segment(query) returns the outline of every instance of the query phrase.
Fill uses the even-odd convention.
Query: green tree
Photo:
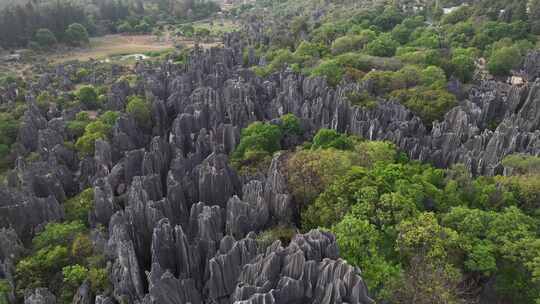
[[[71,302],[78,288],[84,281],[88,276],[88,269],[85,267],[77,264],[73,265],[66,266],[62,268],[63,280],[63,286],[61,294],[61,298],[64,303],[68,303]]]
[[[93,204],[94,196],[93,188],[88,188],[77,195],[69,199],[64,203],[64,207],[66,215],[66,220],[78,220],[85,223],[88,221],[88,215],[89,211],[93,208]]]
[[[521,61],[521,56],[520,52],[518,48],[511,46],[513,47],[504,47],[498,50],[494,50],[488,61],[487,67],[490,73],[497,76],[501,76],[508,75],[511,69],[517,68]]]
[[[344,134],[341,134],[336,131],[332,129],[323,129],[325,128],[319,130],[313,139],[312,149],[316,149],[320,148],[324,149],[333,148],[340,150],[352,150],[354,147],[355,141],[350,137]]]
[[[312,202],[335,180],[347,172],[351,165],[352,152],[333,149],[323,149],[319,150],[303,150],[296,152],[287,159],[287,182],[295,198],[295,201],[299,203],[302,208],[307,206]]]
[[[71,44],[74,45],[78,45],[87,44],[89,41],[89,36],[86,28],[82,25],[78,23],[74,23],[70,25],[69,25],[65,33],[66,41]]]
[[[130,23],[126,21],[125,21],[118,25],[117,30],[118,32],[123,33],[130,33],[134,32],[134,30]]]
[[[394,39],[393,41],[391,34],[387,33],[382,33],[384,34],[379,35],[376,39],[366,45],[366,50],[368,54],[375,56],[386,57],[390,57],[394,56],[397,48],[398,44]]]
[[[365,44],[373,40],[373,36],[369,35],[369,33],[374,33],[370,31],[371,32],[365,32],[365,34],[353,35],[347,35],[336,39],[332,44],[331,48],[332,54],[337,55],[342,54],[348,52],[361,50]]]
[[[126,112],[134,117],[138,125],[146,129],[152,128],[152,115],[151,110],[152,112],[151,104],[142,98],[138,96],[132,96],[128,98],[128,103],[126,108]]]
[[[292,135],[302,135],[303,131],[300,122],[300,120],[293,114],[288,113],[280,117],[281,122],[280,126],[283,133],[283,134]]]
[[[463,55],[459,55],[457,56],[453,56],[450,63],[452,67],[452,74],[458,78],[461,81],[466,83],[472,80],[475,69],[475,64],[474,59],[469,56]]]
[[[420,75],[420,80],[423,85],[431,88],[440,89],[445,87],[447,83],[445,72],[440,68],[436,66],[429,66],[424,69]]]
[[[244,129],[242,131],[240,142],[231,156],[231,159],[234,165],[239,168],[244,167],[251,167],[257,169],[263,169],[269,162],[273,153],[277,151],[281,148],[280,143],[283,134],[279,126],[270,123],[254,122]]]
[[[318,76],[325,77],[329,85],[336,86],[340,83],[345,72],[343,67],[339,63],[336,59],[332,59],[328,60],[325,60],[316,67],[311,71],[311,76]]]
[[[377,298],[384,299],[388,297],[392,291],[388,288],[394,280],[399,277],[402,270],[398,264],[388,260],[381,249],[385,242],[384,237],[376,227],[364,219],[360,219],[350,214],[347,215],[336,225],[332,229],[336,236],[336,240],[340,249],[340,254],[345,260],[353,265],[358,266],[362,271],[362,276],[369,288],[370,294],[374,294]]]
[[[79,89],[77,93],[77,96],[79,100],[86,109],[93,110],[97,109],[100,105],[98,101],[98,95],[94,87],[89,85],[88,86],[84,86]]]
[[[57,40],[55,36],[50,30],[45,28],[41,28],[36,31],[35,35],[35,39],[38,44],[43,48],[50,47],[54,46],[57,42]]]

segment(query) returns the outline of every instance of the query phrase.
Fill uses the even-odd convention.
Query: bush
[[[55,45],[57,42],[57,40],[55,36],[49,29],[44,28],[36,30],[35,39],[38,44],[43,48],[51,47]]]
[[[408,90],[400,90],[392,92],[391,96],[395,97],[408,108],[421,118],[425,123],[430,124],[435,120],[442,120],[444,116],[450,109],[456,105],[456,100],[455,96],[442,89],[413,88]]]
[[[134,30],[130,23],[126,21],[125,21],[120,24],[119,24],[117,28],[117,32],[122,33],[132,33]]]
[[[325,149],[332,148],[340,150],[351,150],[354,148],[355,140],[345,134],[341,134],[334,130],[330,129],[321,129],[316,134],[313,139],[312,149],[318,149],[320,148]]]
[[[371,42],[366,45],[366,50],[370,55],[384,57],[390,57],[394,56],[397,48],[399,44],[394,40],[393,40],[390,34],[384,33]]]
[[[76,119],[68,122],[66,126],[69,133],[72,138],[78,138],[84,134],[84,131],[86,127],[91,121],[88,113],[83,111],[84,112],[80,112],[76,115]]]
[[[283,134],[292,135],[302,135],[303,131],[301,126],[300,121],[294,114],[286,114],[280,117],[281,122],[280,126],[283,133]]]
[[[268,123],[257,122],[253,123],[243,130],[240,142],[233,154],[233,158],[239,159],[243,158],[248,151],[262,151],[270,153],[274,153],[280,149],[280,140],[282,133],[279,126]]]
[[[71,44],[74,45],[78,45],[85,44],[89,42],[89,38],[88,33],[85,27],[82,25],[78,23],[74,23],[70,25],[69,25],[65,33],[66,41]]]
[[[254,122],[242,131],[240,142],[231,156],[231,159],[234,165],[238,168],[245,166],[260,169],[259,165],[262,163],[268,163],[273,153],[277,151],[281,148],[280,143],[283,134],[279,126],[270,123]]]
[[[151,104],[139,96],[132,96],[128,98],[128,103],[126,108],[126,112],[134,117],[138,125],[146,129],[152,128]]]
[[[113,126],[119,116],[118,112],[108,111],[101,115],[99,119],[95,121],[87,123],[84,130],[84,134],[80,137],[79,137],[75,143],[75,148],[84,156],[88,156],[93,154],[94,152],[95,141],[99,139],[107,139],[110,135]]]
[[[511,69],[516,68],[520,64],[521,60],[521,55],[519,49],[513,46],[508,47],[503,47],[499,49],[494,50],[488,61],[487,67],[490,73],[494,75],[501,76],[508,75]]]
[[[311,70],[311,76],[318,76],[325,77],[329,85],[333,86],[337,86],[341,81],[344,74],[344,68],[340,65],[336,59],[327,60],[323,61],[320,65]]]
[[[369,31],[365,31],[358,35],[347,35],[339,38],[334,41],[331,46],[332,54],[337,55],[353,51],[361,50],[365,44],[373,40],[375,36],[375,32]]]
[[[456,55],[458,56],[453,56],[450,63],[452,68],[452,74],[456,77],[461,81],[465,83],[471,81],[473,77],[473,74],[475,70],[475,64],[474,59],[469,56],[463,55]]]
[[[87,77],[91,74],[90,73],[87,69],[83,68],[81,68],[77,71],[76,76],[78,82],[82,81]]]
[[[94,87],[92,86],[83,86],[78,90],[77,94],[76,94],[79,100],[85,108],[89,110],[93,110],[98,109],[100,105],[98,99],[98,95]]]
[[[502,161],[503,166],[508,167],[506,168],[511,168],[518,174],[540,173],[540,157],[523,154],[513,154],[505,157]]]
[[[40,249],[55,245],[60,245],[65,246],[71,242],[77,235],[85,231],[86,229],[85,225],[80,221],[71,221],[73,222],[59,223],[50,223],[46,225],[44,230],[36,235],[32,241],[33,247],[36,249]]]
[[[275,226],[277,227],[270,228],[259,234],[256,239],[259,244],[263,249],[271,245],[276,241],[281,241],[282,246],[287,246],[296,233],[295,229],[291,227],[279,226]]]
[[[94,195],[93,188],[88,188],[77,195],[67,200],[64,204],[64,208],[67,220],[73,221],[74,220],[78,220],[82,222],[87,223],[88,219],[88,213],[92,210],[93,206]]]
[[[67,303],[71,302],[78,288],[85,280],[88,276],[88,269],[85,267],[77,264],[73,265],[66,266],[62,268],[63,280],[63,286],[60,297],[63,303]]]

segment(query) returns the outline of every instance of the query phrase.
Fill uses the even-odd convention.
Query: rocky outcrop
[[[31,292],[26,295],[25,294],[24,304],[56,304],[56,297],[49,291],[45,288],[38,288]]]
[[[56,199],[52,196],[41,198],[27,195],[11,189],[0,187],[0,196],[3,198],[0,201],[0,228],[12,228],[22,240],[28,240],[40,226],[49,222],[61,220],[64,216],[64,212],[62,207]]]

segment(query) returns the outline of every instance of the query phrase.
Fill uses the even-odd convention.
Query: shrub
[[[89,110],[93,110],[97,109],[100,105],[98,101],[98,95],[94,87],[92,86],[83,86],[78,90],[77,94],[76,94],[79,100],[85,108]]]
[[[94,196],[93,188],[88,188],[77,195],[67,200],[64,204],[66,219],[71,221],[76,220],[83,222],[88,222],[88,215],[89,211],[93,208],[93,204]]]
[[[392,92],[391,96],[395,97],[408,108],[421,118],[424,122],[429,124],[436,120],[441,120],[450,109],[456,105],[456,100],[455,96],[442,89],[426,89],[417,87],[409,90],[400,90]]]
[[[84,134],[84,131],[86,127],[91,121],[88,113],[83,111],[84,112],[80,112],[76,115],[76,119],[68,122],[66,126],[69,133],[73,138],[78,138]]]
[[[125,21],[121,23],[120,23],[117,28],[117,32],[122,33],[132,33],[134,30],[130,23],[126,21]]]
[[[302,135],[303,131],[301,126],[300,121],[294,114],[288,114],[284,115],[280,117],[281,122],[280,126],[283,133],[283,134],[294,135]]]
[[[472,80],[475,68],[475,64],[474,59],[469,56],[463,55],[456,55],[458,56],[453,56],[450,63],[452,68],[452,74],[456,77],[461,81],[466,83]]]
[[[358,35],[348,35],[341,37],[337,39],[332,43],[331,50],[334,55],[342,54],[348,52],[354,51],[361,50],[365,44],[373,40],[375,36],[374,32],[367,30],[369,31],[365,31]]]
[[[61,294],[61,300],[65,303],[69,303],[73,298],[78,288],[85,280],[88,276],[88,269],[85,267],[77,264],[73,265],[66,266],[62,268],[63,280],[63,284]]]
[[[312,149],[318,149],[320,148],[325,149],[332,148],[340,150],[351,150],[354,148],[355,140],[347,135],[338,133],[337,131],[330,129],[321,129],[316,134],[313,139]]]
[[[78,23],[74,23],[70,25],[69,25],[65,33],[66,41],[71,44],[74,45],[78,45],[85,44],[89,42],[89,38],[88,33],[85,27],[82,25]]]
[[[59,223],[50,223],[46,225],[44,230],[36,235],[32,241],[34,249],[39,249],[44,248],[55,245],[60,245],[64,246],[68,244],[79,234],[85,231],[86,229],[85,225],[80,221],[71,221],[73,222]]]
[[[152,124],[151,107],[150,103],[138,96],[132,96],[128,99],[128,103],[126,108],[126,112],[134,117],[138,125],[146,129],[151,128]]]
[[[380,35],[374,40],[366,45],[366,50],[370,55],[384,57],[390,57],[394,56],[398,45],[396,41],[392,39],[391,34],[385,33]]]
[[[91,74],[90,73],[87,69],[83,68],[81,68],[77,71],[76,76],[78,81],[82,81],[87,77]]]
[[[517,67],[521,61],[521,55],[519,49],[513,46],[508,47],[503,47],[494,51],[490,57],[488,62],[487,67],[490,73],[494,75],[501,76],[507,75],[510,71],[512,69]]]
[[[261,164],[267,165],[273,153],[277,151],[281,148],[280,143],[282,136],[282,132],[280,127],[274,124],[258,122],[254,122],[242,131],[240,142],[231,156],[232,163],[238,168],[247,167],[246,170],[250,167],[257,169],[262,169]]]
[[[329,85],[333,86],[337,86],[341,81],[344,74],[344,68],[340,65],[336,59],[327,60],[323,61],[320,65],[314,68],[311,72],[311,76],[318,76],[325,77]]]
[[[55,36],[50,30],[45,28],[41,28],[36,31],[35,38],[36,42],[43,48],[50,47],[56,44],[57,40]]]
[[[108,111],[102,114],[98,120],[89,123],[85,126],[85,130],[83,135],[76,140],[75,144],[75,148],[84,156],[88,156],[93,154],[94,152],[95,141],[99,139],[107,139],[110,135],[114,124],[119,115],[117,112],[112,111]]]
[[[503,166],[513,169],[517,174],[540,173],[540,157],[523,154],[513,154],[505,157],[502,161]]]
[[[266,248],[278,240],[281,241],[282,246],[287,246],[296,233],[295,229],[291,227],[281,226],[275,226],[277,227],[270,228],[259,234],[256,239],[259,244],[262,248]]]
[[[268,123],[256,122],[253,123],[243,130],[240,142],[233,154],[233,158],[239,159],[243,158],[248,151],[262,151],[270,153],[274,153],[280,149],[280,139],[282,135],[280,128],[278,126]]]

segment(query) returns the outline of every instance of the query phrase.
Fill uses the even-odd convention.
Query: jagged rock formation
[[[241,129],[256,120],[272,120],[291,112],[301,119],[307,138],[321,128],[331,128],[373,140],[390,140],[413,158],[434,163],[442,168],[462,161],[474,174],[491,174],[502,172],[501,159],[512,152],[540,155],[540,84],[537,52],[528,57],[524,66],[529,82],[521,87],[491,81],[483,82],[471,89],[466,99],[430,128],[403,106],[391,101],[380,102],[373,110],[352,106],[347,97],[351,93],[370,89],[369,83],[351,83],[332,88],[321,78],[309,78],[287,71],[262,79],[241,66],[243,43],[238,35],[226,35],[224,48],[195,49],[184,68],[167,62],[158,67],[141,63],[135,69],[139,77],[136,86],[120,80],[113,85],[106,104],[107,109],[123,109],[128,96],[134,92],[147,95],[152,102],[152,130],[141,129],[133,117],[123,113],[113,128],[111,141],[96,141],[94,156],[81,159],[62,143],[69,137],[63,126],[75,113],[41,113],[28,95],[29,107],[20,130],[21,157],[37,151],[41,160],[28,163],[20,159],[8,178],[9,188],[0,188],[0,227],[11,227],[22,240],[28,240],[42,224],[63,219],[62,203],[66,198],[88,187],[94,188],[94,206],[89,218],[92,226],[102,225],[108,227],[108,240],[103,246],[111,265],[112,294],[90,298],[87,284],[81,286],[76,296],[76,303],[239,303],[372,303],[358,269],[339,259],[337,243],[331,234],[315,231],[297,236],[286,246],[277,242],[265,249],[257,240],[255,233],[277,224],[294,224],[298,214],[281,170],[282,154],[276,154],[266,174],[252,178],[240,177],[229,165],[227,156],[239,142]],[[25,303],[55,303],[54,295],[39,289],[25,297]],[[71,69],[58,68],[50,77],[69,80]],[[1,231],[0,244],[13,238],[3,236],[14,234]],[[6,266],[6,255],[0,248],[0,262]],[[106,81],[95,74],[91,80],[97,84]],[[1,98],[11,100],[12,88]],[[7,267],[3,266],[1,277],[8,277]],[[119,74],[113,68],[111,75]]]

